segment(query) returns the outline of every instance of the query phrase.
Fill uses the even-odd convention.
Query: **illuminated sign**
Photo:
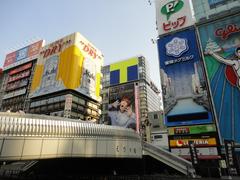
[[[187,127],[180,127],[178,128],[174,128],[174,134],[189,134],[190,133],[190,129]]]
[[[222,40],[224,40],[228,38],[231,34],[235,33],[240,32],[240,27],[237,26],[239,25],[233,24],[229,24],[227,25],[225,26],[227,27],[222,27],[217,29],[215,32],[215,36],[220,37],[221,37]]]
[[[214,155],[218,155],[218,152],[216,147],[210,147],[206,148],[197,148],[197,152],[198,156]],[[190,156],[190,153],[189,148],[172,148],[171,151],[173,153],[180,156]]]
[[[203,67],[199,53],[196,37],[195,30],[193,29],[188,29],[180,32],[162,37],[158,41],[158,48],[160,64],[160,69],[163,99],[165,113],[166,123],[167,127],[174,126],[180,126],[198,124],[204,124],[211,123],[213,119],[209,99],[208,90],[206,86],[206,82]]]
[[[28,79],[22,79],[24,80],[16,81],[13,83],[7,85],[6,87],[6,91],[8,91],[23,87],[27,85],[28,83]]]
[[[32,62],[29,63],[24,65],[10,71],[8,74],[11,75],[15,74],[19,72],[23,71],[32,67]]]
[[[171,148],[178,147],[178,148],[181,147],[188,147],[189,145],[189,141],[193,141],[193,143],[197,146],[195,147],[199,147],[203,146],[201,147],[211,146],[215,146],[217,145],[216,138],[207,138],[205,139],[182,139],[174,140],[170,140],[170,146]]]
[[[15,75],[9,77],[8,82],[9,83],[10,83],[17,80],[22,79],[29,76],[31,72],[30,70],[26,70],[28,71],[24,71]]]
[[[193,134],[198,134],[212,132],[216,132],[216,126],[213,124],[209,124],[207,125],[202,125],[190,126],[186,126],[176,127],[168,128],[168,134],[171,135],[176,135]]]
[[[33,79],[31,87],[30,97],[35,97],[67,89],[71,89],[79,92],[89,97],[98,101],[101,101],[100,90],[101,69],[103,62],[103,57],[102,53],[91,44],[88,40],[78,33],[74,33],[43,47],[40,53],[35,70]]]
[[[138,77],[138,57],[136,57],[127,60],[115,63],[110,65],[110,85],[114,85],[128,82],[140,79]]]
[[[4,66],[4,70],[10,69],[11,68],[25,63],[37,58],[38,54],[44,43],[44,41],[42,40],[39,41],[34,43],[21,49],[11,53],[7,54],[5,59]]]
[[[220,19],[217,21],[207,24],[201,25],[199,28],[199,32],[202,48],[204,52],[204,60],[205,64],[211,92],[214,105],[217,117],[219,124],[220,133],[223,139],[231,139],[236,142],[240,143],[240,133],[239,129],[240,125],[240,115],[239,111],[240,93],[240,71],[239,67],[240,51],[239,49],[240,45],[239,37],[240,33],[240,27],[239,16],[233,16],[224,19]]]
[[[171,0],[173,1],[165,0],[156,0],[156,9],[157,27],[159,35],[161,35],[167,33],[187,27],[193,25],[195,21],[193,18],[190,5],[190,1],[188,0]]]

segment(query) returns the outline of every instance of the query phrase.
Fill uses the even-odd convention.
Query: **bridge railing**
[[[74,120],[65,118],[55,117],[40,115],[27,114],[13,113],[4,113],[0,112],[0,136],[38,136],[43,137],[41,136],[50,137],[89,137],[94,136],[94,137],[98,136],[103,137],[115,137],[124,138],[139,139],[139,135],[133,131],[134,130],[113,126],[102,125],[100,124],[88,123],[78,120]]]

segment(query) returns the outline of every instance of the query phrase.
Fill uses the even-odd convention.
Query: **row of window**
[[[63,96],[59,96],[47,99],[37,101],[33,102],[31,102],[30,108],[32,108],[40,106],[45,106],[46,104],[50,104],[60,102],[65,101],[65,95],[61,95]]]

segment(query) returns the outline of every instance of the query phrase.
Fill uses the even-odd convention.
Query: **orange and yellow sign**
[[[183,147],[188,147],[189,141],[193,141],[196,147],[214,146],[217,145],[216,138],[208,138],[206,139],[182,139],[174,140],[170,140],[170,147],[178,147],[176,148]]]

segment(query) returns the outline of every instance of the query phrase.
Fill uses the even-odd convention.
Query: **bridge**
[[[9,113],[0,113],[0,161],[25,161],[36,162],[37,160],[46,159],[76,157],[87,157],[132,158],[136,158],[141,159],[143,155],[148,155],[186,175],[195,177],[195,171],[191,163],[165,150],[142,141],[140,136],[134,130],[113,126],[108,126],[99,124],[87,123],[83,121],[57,117],[31,114]]]

